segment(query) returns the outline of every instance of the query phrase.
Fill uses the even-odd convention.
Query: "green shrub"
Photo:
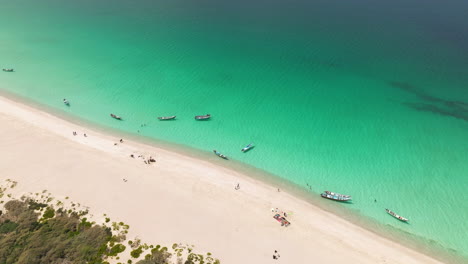
[[[140,257],[140,256],[143,251],[142,247],[138,247],[138,248],[132,251],[131,251],[130,255],[134,258],[136,258]]]
[[[29,200],[28,204],[30,209],[34,210],[38,210],[48,206],[47,204],[37,202],[33,200]]]
[[[18,224],[14,222],[9,221],[11,220],[6,220],[6,221],[0,224],[0,234],[5,234],[13,231],[17,228]]]
[[[123,245],[121,244],[117,244],[115,245],[111,248],[109,253],[108,256],[116,256],[120,253],[124,251],[127,248]]]
[[[44,220],[45,219],[49,219],[54,217],[55,215],[55,210],[49,207],[45,210],[45,211],[43,215]]]

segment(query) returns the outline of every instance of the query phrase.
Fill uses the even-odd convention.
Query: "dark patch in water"
[[[402,104],[416,110],[421,111],[430,112],[446,116],[449,116],[468,121],[468,110],[457,111],[452,109],[444,108],[434,105],[422,103],[416,103],[406,102]]]
[[[422,90],[408,83],[398,82],[393,81],[388,83],[393,87],[395,87],[404,90],[410,93],[415,95],[425,102],[424,103],[404,102],[403,105],[419,111],[429,112],[445,116],[448,116],[463,120],[468,121],[468,103],[461,101],[453,101],[440,98],[430,95],[426,93]]]

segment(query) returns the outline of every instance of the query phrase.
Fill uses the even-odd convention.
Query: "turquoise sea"
[[[362,0],[348,1],[328,0],[254,1],[198,0],[92,0],[0,0],[0,68],[15,68],[15,73],[0,72],[0,90],[22,96],[66,114],[108,127],[209,152],[214,148],[233,159],[266,171],[300,186],[314,197],[324,189],[353,195],[353,203],[341,206],[358,216],[434,247],[468,259],[468,18],[468,2],[453,0],[442,1],[402,0],[388,1]],[[384,208],[389,208],[410,219],[409,225],[402,223],[386,214]],[[210,113],[211,121],[195,122],[193,116]],[[159,122],[156,116],[177,115],[177,121]],[[252,141],[257,147],[248,153],[241,153],[240,149]],[[110,112],[122,116],[121,122],[109,118]],[[69,99],[72,105],[67,108],[62,103],[63,98]]]

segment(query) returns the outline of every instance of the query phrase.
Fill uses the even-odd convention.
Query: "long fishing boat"
[[[246,152],[253,148],[254,148],[254,147],[253,143],[248,144],[246,147],[245,147],[242,149],[241,150],[242,152]]]
[[[110,114],[111,117],[118,120],[122,120],[122,118],[121,117],[114,114]]]
[[[6,72],[14,72],[14,69],[9,68],[11,69],[5,69],[4,67],[3,71]]]
[[[228,160],[227,156],[226,156],[215,150],[212,151],[216,154],[214,155],[216,155],[221,158]]]
[[[329,199],[342,202],[350,201],[351,199],[351,197],[347,197],[335,195],[328,194],[326,193],[322,193],[321,196],[323,198]]]
[[[395,218],[399,220],[404,222],[408,222],[410,220],[408,219],[403,217],[388,209],[385,209],[387,213],[394,217]]]
[[[201,115],[195,116],[195,120],[206,120],[210,119],[211,115],[209,114],[205,114],[207,115]]]
[[[337,193],[336,193],[329,191],[325,191],[325,193],[333,196],[340,196],[348,198],[352,198],[351,197],[350,195],[345,195]]]
[[[175,116],[169,116],[165,117],[158,117],[159,120],[173,120],[177,117]]]

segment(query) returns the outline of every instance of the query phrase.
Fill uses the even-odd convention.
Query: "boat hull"
[[[213,150],[214,154],[221,158],[226,159],[224,160],[228,160],[228,157],[220,153],[215,150]]]
[[[175,116],[172,116],[168,117],[158,117],[159,120],[164,121],[169,120],[173,120],[177,117]]]
[[[119,116],[113,115],[115,114],[110,114],[111,117],[118,120],[122,120],[123,119]]]
[[[329,194],[323,193],[322,192],[321,197],[324,198],[340,202],[346,202],[351,201],[351,197],[335,196]]]
[[[404,222],[408,222],[410,220],[408,219],[403,217],[388,209],[385,209],[388,214],[400,221]]]
[[[242,149],[241,150],[242,152],[246,152],[254,148],[255,147],[251,144],[248,145]]]
[[[207,120],[211,118],[211,116],[212,115],[209,114],[205,115],[195,116],[195,120],[201,120],[199,121],[203,120]]]
[[[336,193],[329,191],[325,191],[325,193],[333,196],[339,196],[347,198],[351,198],[351,196],[349,195],[345,195],[337,193]]]

